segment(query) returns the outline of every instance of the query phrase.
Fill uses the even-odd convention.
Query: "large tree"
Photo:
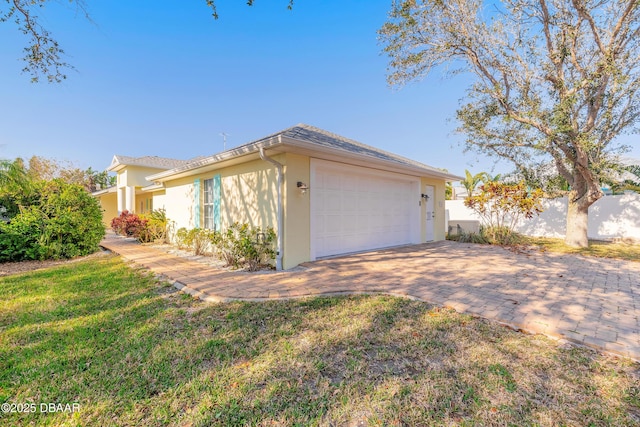
[[[573,246],[587,246],[587,209],[603,195],[600,184],[624,147],[614,145],[616,137],[636,129],[640,111],[640,2],[636,0],[514,0],[494,1],[469,0],[407,0],[394,2],[388,22],[380,29],[381,40],[390,59],[389,83],[400,84],[424,77],[437,67],[446,66],[449,73],[470,72],[476,77],[467,92],[467,101],[457,112],[461,131],[466,135],[468,147],[513,161],[517,168],[524,168],[536,161],[550,159],[559,173],[569,184],[566,242]]]

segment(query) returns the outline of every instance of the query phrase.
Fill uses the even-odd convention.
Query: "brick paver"
[[[640,262],[540,252],[518,252],[495,246],[467,244],[446,241],[349,255],[307,263],[292,271],[247,273],[218,270],[199,262],[176,256],[120,237],[109,236],[101,243],[104,247],[173,281],[175,286],[206,301],[221,302],[233,300],[260,300],[354,293],[384,293],[417,299],[501,322],[514,328],[564,339],[640,360]]]

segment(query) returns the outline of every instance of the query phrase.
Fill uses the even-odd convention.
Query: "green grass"
[[[524,335],[483,320],[414,301],[378,296],[308,299],[284,302],[209,304],[197,301],[123,264],[117,257],[103,257],[0,279],[0,403],[80,403],[79,413],[0,414],[0,425],[232,426],[237,425],[548,425],[637,425],[640,421],[639,366],[629,360],[603,356],[585,348],[562,348],[545,337]]]
[[[543,250],[557,253],[572,254],[579,254],[589,256],[620,259],[635,261],[640,261],[640,244],[634,244],[621,242],[589,241],[589,247],[585,248],[578,248],[569,246],[564,243],[563,239],[555,238],[527,237],[523,237],[523,243],[536,246]]]

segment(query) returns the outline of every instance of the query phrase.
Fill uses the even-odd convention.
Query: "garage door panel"
[[[408,177],[404,178],[395,174],[383,175],[379,172],[358,167],[346,168],[326,167],[318,164],[314,169],[311,195],[314,223],[311,236],[314,247],[314,256],[319,257],[415,242],[416,225],[418,211],[417,196],[418,187],[416,178]]]
[[[325,222],[325,230],[327,235],[339,235],[342,230],[342,226],[341,222],[342,220],[342,215],[331,214],[327,214],[324,218]]]

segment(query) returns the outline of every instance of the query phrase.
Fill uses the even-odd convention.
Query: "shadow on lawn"
[[[71,280],[61,279],[40,289],[41,297],[67,295],[61,305],[42,305],[41,319],[36,314],[37,306],[24,303],[0,332],[0,402],[80,402],[82,411],[77,414],[11,414],[5,419],[14,424],[213,425],[356,425],[360,423],[389,425],[470,424],[632,424],[638,421],[639,400],[632,387],[634,364],[599,356],[586,349],[562,349],[544,338],[522,335],[491,323],[423,303],[390,297],[317,298],[285,302],[206,304],[154,283],[152,279],[130,271],[114,258],[82,267]],[[0,278],[0,287],[4,290],[26,284]],[[30,276],[34,282],[46,282],[46,273]]]

